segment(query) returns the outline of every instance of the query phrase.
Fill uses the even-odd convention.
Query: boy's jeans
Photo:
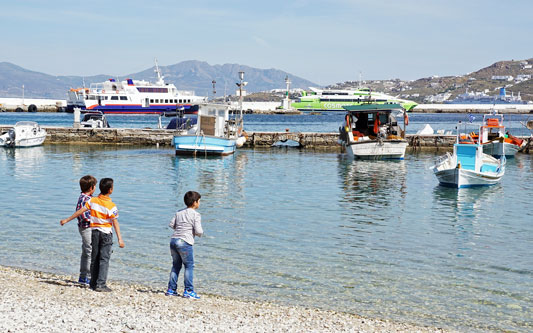
[[[82,240],[82,251],[80,263],[80,273],[79,278],[82,279],[88,278],[90,275],[91,256],[92,228],[84,228],[78,227],[79,232]]]
[[[176,291],[177,287],[177,281],[182,264],[185,268],[184,273],[184,280],[185,290],[189,292],[194,291],[193,282],[193,270],[194,266],[193,247],[180,238],[171,238],[170,245],[170,249],[173,261],[173,263],[168,286],[168,290]]]
[[[108,272],[109,262],[112,250],[113,238],[113,233],[104,233],[98,230],[94,229],[92,231],[92,244],[91,267],[91,276],[90,287],[93,289],[106,287],[106,283]]]

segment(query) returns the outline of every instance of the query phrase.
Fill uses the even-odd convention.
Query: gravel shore
[[[72,277],[0,266],[0,332],[92,332],[152,332],[165,330],[199,332],[333,332],[445,332],[440,328],[420,327],[411,325],[358,317],[350,314],[299,307],[292,307],[260,302],[241,301],[212,295],[202,295],[202,300],[192,300],[179,297],[166,297],[162,291],[146,286],[108,281],[108,285],[114,290],[110,293],[98,293],[77,284]]]

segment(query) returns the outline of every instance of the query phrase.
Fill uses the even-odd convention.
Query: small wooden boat
[[[0,136],[0,146],[12,148],[21,147],[30,147],[42,145],[45,140],[47,135],[46,131],[39,126],[36,122],[27,121],[16,122],[15,126],[5,133]]]
[[[478,186],[485,186],[497,184],[501,179],[505,172],[505,166],[506,160],[504,155],[498,159],[487,154],[483,153],[483,145],[473,140],[464,140],[465,135],[458,134],[456,142],[453,149],[453,154],[448,153],[440,158],[432,169],[439,181],[440,185],[451,187],[460,188]]]
[[[229,155],[234,153],[236,148],[244,143],[242,134],[242,116],[235,119],[229,119],[229,106],[222,104],[200,104],[196,123],[179,120],[175,121],[177,125],[176,134],[173,138],[173,143],[175,147],[176,155]]]
[[[513,136],[505,131],[505,128],[503,124],[503,114],[492,113],[483,116],[483,124],[480,128],[479,137],[474,136],[474,139],[479,139],[479,143],[483,146],[484,153],[497,157],[501,156],[514,157],[516,153],[525,144],[524,140]]]

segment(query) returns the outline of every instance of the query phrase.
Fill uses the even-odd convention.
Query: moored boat
[[[339,130],[340,134],[339,141],[345,148],[347,153],[351,158],[370,159],[404,159],[406,148],[408,144],[405,138],[405,127],[408,122],[407,114],[400,104],[392,103],[384,104],[366,103],[368,104],[344,106],[343,108],[347,111],[343,125]]]
[[[491,114],[484,115],[483,120],[483,124],[480,128],[478,139],[483,148],[484,153],[497,157],[501,156],[514,157],[524,143],[524,140],[513,136],[506,132],[503,123],[504,118],[502,114],[493,113]]]
[[[200,104],[196,121],[188,121],[184,120],[183,115],[179,115],[176,124],[176,134],[173,138],[173,143],[177,155],[229,155],[234,153],[238,144],[242,139],[240,134],[242,131],[242,118],[232,119],[229,118],[229,105],[221,104]]]
[[[119,82],[114,79],[110,79],[102,83],[92,83],[89,88],[70,89],[68,93],[67,106],[67,112],[73,112],[74,108],[79,106],[82,110],[93,111],[100,111],[107,114],[153,114],[170,112],[174,111],[178,108],[183,108],[186,113],[197,113],[196,104],[206,102],[207,98],[202,96],[197,96],[191,91],[179,91],[174,84],[166,83],[162,74],[156,60],[155,65],[155,70],[158,80],[154,83],[142,80],[127,79]]]
[[[439,159],[432,169],[440,184],[444,186],[458,188],[493,185],[498,183],[504,175],[506,160],[504,155],[499,159],[484,153],[482,144],[469,140],[464,140],[467,135],[463,134],[457,134],[457,139],[453,149],[453,154],[447,153]]]
[[[36,122],[28,121],[20,121],[15,124],[15,126],[5,133],[0,136],[0,146],[12,148],[21,147],[30,147],[42,145],[45,140],[47,135],[46,131],[39,126]]]
[[[304,91],[297,102],[291,103],[291,107],[300,111],[309,111],[313,112],[330,111],[344,111],[344,106],[362,105],[370,103],[377,104],[383,104],[396,103],[401,105],[405,110],[409,111],[415,107],[417,103],[381,93],[372,91],[368,88],[348,89],[321,89],[310,87],[310,91]]]

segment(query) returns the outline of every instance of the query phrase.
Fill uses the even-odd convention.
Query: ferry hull
[[[356,142],[346,145],[346,151],[349,157],[359,159],[404,159],[407,142],[403,140],[385,140],[381,142],[373,140],[369,141]]]
[[[143,107],[140,105],[107,105],[103,106],[99,105],[95,105],[86,108],[85,111],[100,111],[106,114],[158,114],[176,112],[177,108],[184,107],[184,114],[198,114],[198,105],[175,105],[157,106]]]
[[[236,140],[216,137],[212,136],[182,135],[173,137],[173,143],[175,147],[176,155],[195,155],[199,156],[206,155],[230,155],[234,153],[236,148]]]

